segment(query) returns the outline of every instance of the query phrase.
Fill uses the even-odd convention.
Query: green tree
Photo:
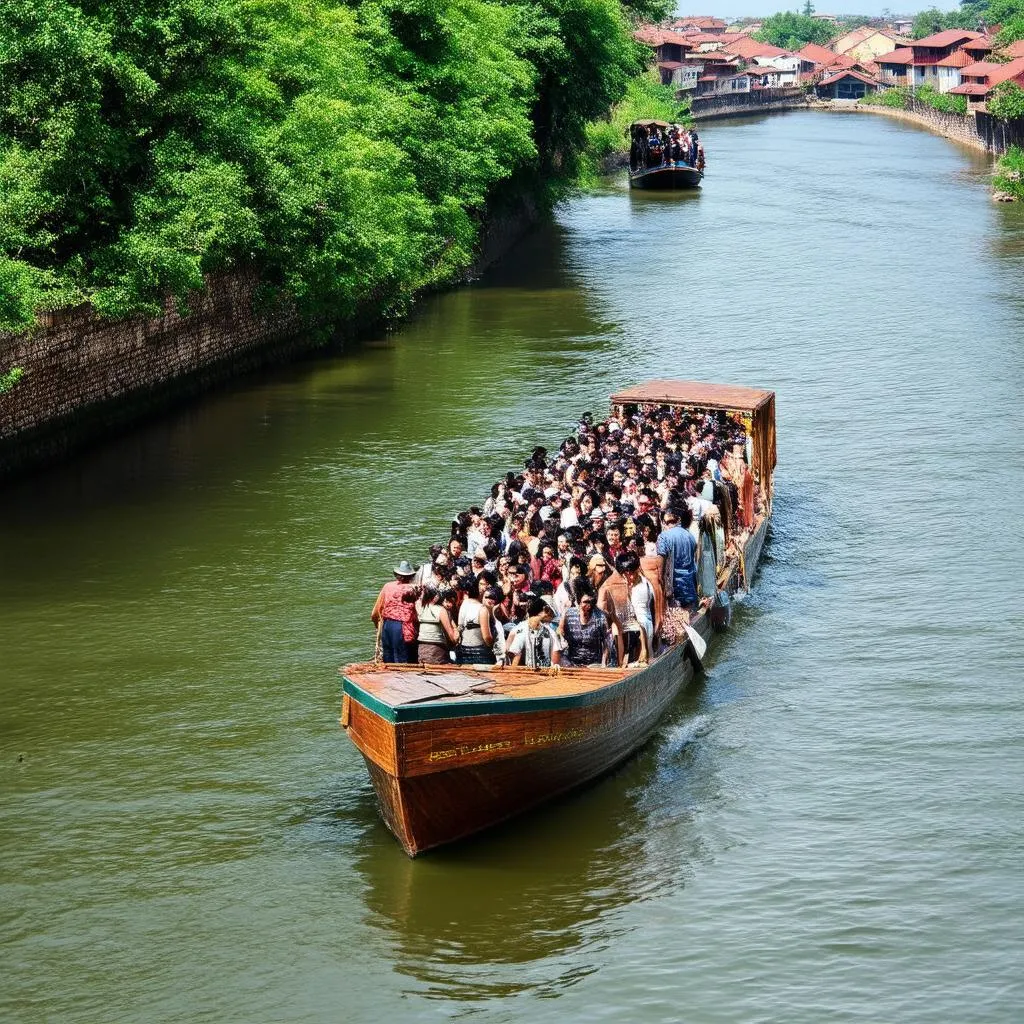
[[[1000,83],[993,91],[986,105],[989,112],[997,118],[1007,120],[1011,119],[1024,118],[1024,89],[1012,81]]]
[[[810,42],[821,44],[827,43],[832,36],[833,28],[829,23],[806,15],[792,12],[780,12],[769,17],[763,22],[761,30],[754,35],[756,39],[790,50],[798,49]]]
[[[805,0],[805,2],[802,11],[803,16],[810,17],[815,13],[815,8],[812,0]]]
[[[571,179],[588,125],[619,99],[644,63],[646,51],[631,39],[632,18],[664,15],[663,0],[305,0],[82,0],[4,0],[0,16],[0,330],[23,329],[40,309],[86,300],[110,317],[157,310],[168,292],[184,303],[209,273],[253,267],[268,287],[316,320],[344,318],[364,308],[385,316],[401,312],[417,290],[451,278],[470,262],[484,211],[497,196],[528,191],[549,199]]]

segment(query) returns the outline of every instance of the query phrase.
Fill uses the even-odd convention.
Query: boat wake
[[[700,738],[708,733],[711,727],[711,719],[709,715],[699,714],[690,719],[672,726],[666,730],[660,752],[661,756],[673,757],[678,754],[693,741]]]

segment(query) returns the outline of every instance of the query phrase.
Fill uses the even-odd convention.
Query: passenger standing
[[[608,622],[603,612],[596,608],[596,595],[591,587],[584,582],[577,585],[577,605],[564,610],[558,630],[565,644],[565,659],[568,666],[577,667],[596,665],[606,666],[608,657]]]
[[[507,650],[514,666],[523,665],[531,669],[558,666],[561,660],[561,639],[551,625],[554,615],[551,606],[540,597],[534,597],[529,604],[527,618],[514,628],[508,639]]]
[[[663,520],[665,528],[657,540],[657,551],[665,560],[664,571],[666,592],[679,607],[692,608],[697,603],[696,582],[696,540],[681,523],[681,516],[688,527],[691,517],[689,509],[684,505],[681,511],[671,507],[664,513]]]
[[[654,646],[654,592],[650,584],[640,571],[639,558],[633,553],[625,553],[616,561],[616,568],[629,586],[629,602],[626,622],[624,628],[624,654],[623,667],[633,664],[647,664],[653,656]]]
[[[419,622],[417,659],[422,663],[447,665],[451,663],[450,652],[458,641],[458,633],[447,610],[441,602],[439,590],[427,585],[423,590],[416,607]]]
[[[489,608],[480,599],[479,592],[467,594],[460,607],[458,616],[459,640],[456,650],[456,659],[459,664],[492,664],[496,661],[493,649],[495,640],[494,631],[493,606]],[[483,583],[481,588],[487,588],[487,584]]]
[[[387,663],[416,663],[416,618],[415,603],[418,592],[411,582],[417,570],[404,559],[394,570],[395,579],[383,586],[371,612],[371,622],[379,627],[383,661]]]

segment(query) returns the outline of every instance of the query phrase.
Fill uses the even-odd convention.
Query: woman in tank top
[[[468,593],[459,609],[458,622],[460,639],[456,651],[456,659],[459,664],[495,664],[493,645],[495,640],[493,619],[490,611],[476,595]],[[481,583],[481,587],[486,587],[487,583]]]
[[[458,641],[458,633],[453,624],[448,611],[440,601],[440,592],[432,586],[425,586],[416,605],[418,616],[418,661],[427,664],[451,664],[450,651]]]

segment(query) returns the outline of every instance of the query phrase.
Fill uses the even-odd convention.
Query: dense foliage
[[[32,324],[35,311],[87,300],[107,316],[156,311],[168,291],[183,300],[210,273],[242,265],[254,267],[271,290],[315,317],[343,318],[368,305],[383,315],[399,311],[415,290],[449,278],[470,260],[481,213],[498,188],[541,189],[555,176],[571,177],[590,123],[621,98],[646,53],[630,39],[630,17],[661,17],[668,5],[660,0],[302,0],[6,0],[0,6],[0,329],[17,330]]]
[[[830,22],[814,18],[804,14],[784,11],[775,14],[765,19],[760,30],[754,34],[754,38],[788,50],[798,50],[810,42],[823,45],[829,41],[835,33],[836,29]]]
[[[926,85],[913,90],[906,87],[891,88],[866,96],[861,102],[866,104],[890,107],[901,109],[912,109],[915,101],[926,104],[934,109],[944,113],[967,114],[967,100],[964,96],[939,93],[932,86]]]
[[[958,28],[974,30],[997,25],[1002,28],[997,38],[1003,45],[1024,37],[1024,0],[962,0],[959,7],[946,11],[933,7],[921,12],[915,17],[911,34],[915,40],[946,29]]]
[[[1013,196],[1019,201],[1024,201],[1024,149],[1013,145],[997,164],[994,182],[996,188]]]
[[[996,86],[986,104],[988,111],[996,117],[1002,119],[1009,119],[1024,118],[1024,89],[1012,81],[1007,81]]]

